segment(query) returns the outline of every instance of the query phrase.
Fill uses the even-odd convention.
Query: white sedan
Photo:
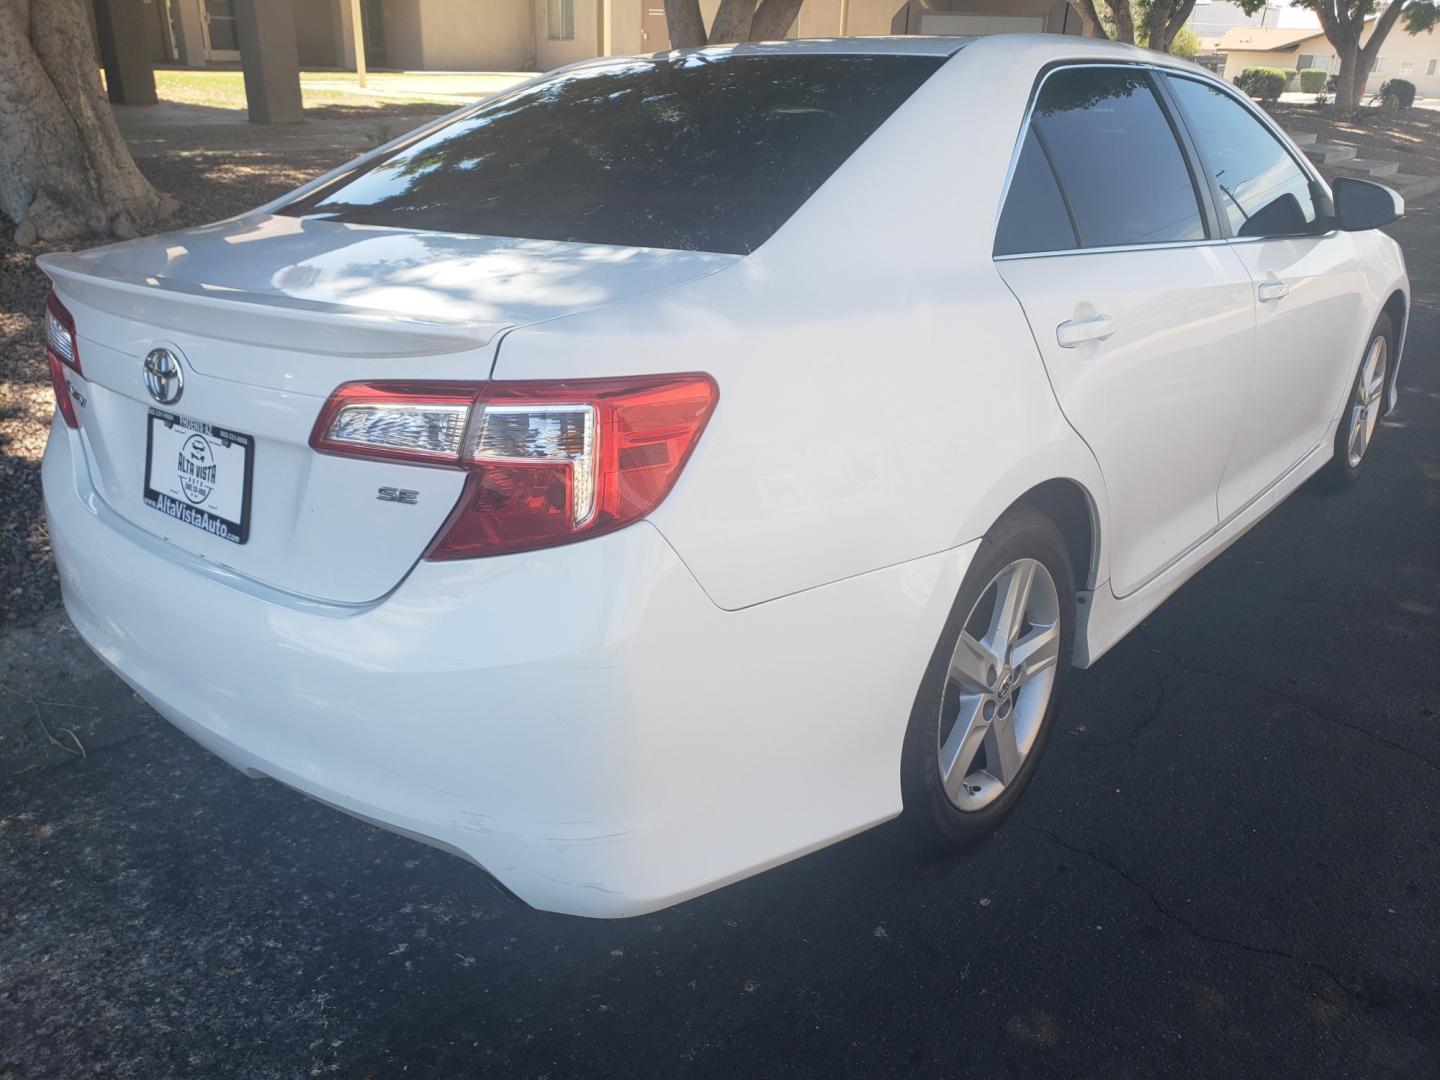
[[[46,327],[58,407],[44,464],[45,499],[68,614],[94,650],[165,717],[235,766],[474,861],[532,906],[590,916],[634,916],[698,894],[891,819],[921,846],[959,848],[995,829],[1037,771],[1069,667],[1088,665],[1314,473],[1343,486],[1363,471],[1379,417],[1391,407],[1410,298],[1401,251],[1379,229],[1403,210],[1389,189],[1357,180],[1327,185],[1265,113],[1197,67],[1146,51],[1063,35],[788,42],[585,62],[439,120],[256,211],[213,225],[40,260],[53,282]]]

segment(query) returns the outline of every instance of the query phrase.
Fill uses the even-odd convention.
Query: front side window
[[[1242,105],[1224,91],[1189,78],[1166,75],[1180,104],[1206,167],[1219,194],[1221,212],[1228,220],[1232,234],[1243,237],[1294,235],[1315,231],[1317,213],[1309,179],[1278,140]]]
[[[547,35],[550,40],[574,40],[574,0],[547,0]]]
[[[1206,239],[1198,195],[1174,133],[1143,71],[1123,68],[1069,68],[1052,73],[1043,84],[1032,115],[1031,128],[1037,147],[1050,162],[1079,247],[1087,248],[1170,243]]]
[[[456,233],[746,254],[768,239],[943,62],[945,57],[864,54],[750,55],[691,53],[621,60],[575,69],[485,103],[416,141],[393,150],[280,209],[278,213],[343,222]]]

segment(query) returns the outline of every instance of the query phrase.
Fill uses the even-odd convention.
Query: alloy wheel
[[[1350,430],[1347,452],[1348,465],[1352,470],[1359,465],[1370,445],[1383,407],[1381,401],[1384,391],[1388,360],[1388,343],[1384,335],[1377,335],[1371,343],[1362,366],[1351,407]]]
[[[1006,565],[989,583],[966,618],[953,653],[941,702],[938,766],[943,786],[951,803],[963,811],[978,811],[993,803],[1016,778],[1041,729],[1055,684],[1061,639],[1059,594],[1052,574],[1039,560],[1023,558]]]

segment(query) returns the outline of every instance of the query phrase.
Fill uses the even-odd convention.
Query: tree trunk
[[[1340,59],[1340,68],[1337,76],[1335,105],[1338,111],[1347,115],[1355,112],[1359,107],[1361,93],[1368,70],[1362,71],[1361,52],[1357,40],[1351,40],[1342,44],[1336,43]]]
[[[707,43],[707,37],[699,5],[699,0],[664,0],[664,6],[671,47],[677,49],[702,47]]]
[[[666,20],[673,48],[691,48],[707,45],[783,39],[789,31],[799,13],[803,0],[755,0],[721,0],[708,34],[705,29],[699,6],[699,0],[665,0]]]
[[[90,235],[134,236],[151,228],[172,210],[173,202],[160,196],[138,170],[101,91],[89,23],[80,0],[0,0],[0,211],[16,224],[15,243],[26,246],[40,240],[68,240]]]
[[[711,25],[707,38],[709,44],[739,43],[749,40],[752,22],[755,15],[755,0],[721,0]]]
[[[1189,18],[1195,7],[1195,0],[1180,0],[1174,4],[1166,3],[1163,18],[1159,2],[1152,9],[1148,48],[1154,50],[1168,53],[1174,40]]]
[[[761,0],[751,22],[749,39],[753,41],[780,40],[786,36],[799,13],[803,0]]]
[[[1094,25],[1102,39],[1110,39],[1110,33],[1099,13],[1094,0],[1081,0],[1082,10],[1088,20]]]

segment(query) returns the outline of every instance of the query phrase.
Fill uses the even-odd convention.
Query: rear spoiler
[[[68,296],[85,305],[159,328],[181,331],[203,326],[207,337],[319,354],[359,356],[423,356],[461,352],[483,347],[512,323],[475,321],[451,322],[413,318],[391,310],[310,300],[279,294],[267,294],[104,269],[92,262],[64,252],[42,255],[36,263],[51,279],[62,298]]]

